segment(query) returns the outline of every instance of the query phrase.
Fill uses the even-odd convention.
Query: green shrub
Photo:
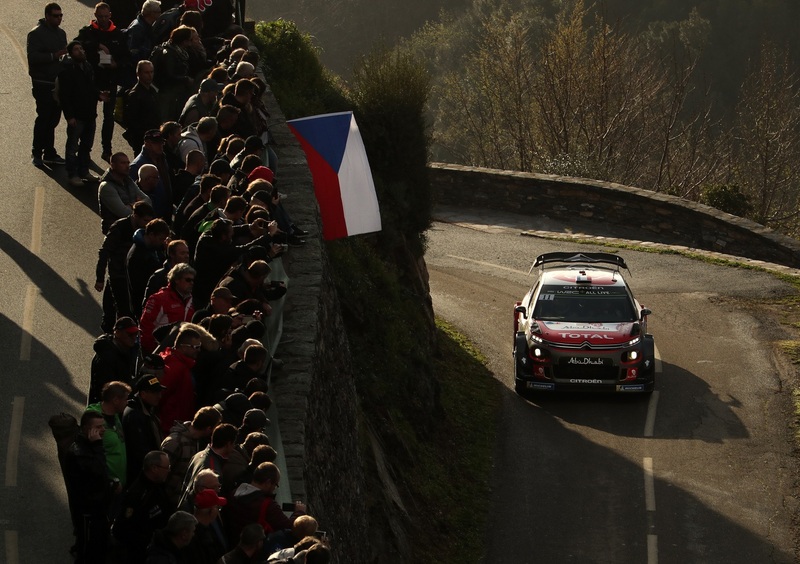
[[[725,212],[741,217],[746,217],[752,212],[753,208],[748,196],[742,192],[738,186],[732,185],[713,185],[704,187],[701,193],[700,202]]]

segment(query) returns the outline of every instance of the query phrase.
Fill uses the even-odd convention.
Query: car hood
[[[550,342],[577,345],[587,342],[591,345],[607,345],[624,344],[631,340],[631,332],[635,322],[598,323],[537,321],[541,331],[541,335],[543,339]]]

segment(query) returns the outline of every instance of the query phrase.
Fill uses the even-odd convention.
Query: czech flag
[[[381,231],[381,222],[379,208],[371,171],[361,136],[352,112],[343,112],[308,117],[287,121],[288,126],[300,143],[306,155],[313,179],[315,193],[321,212],[324,240],[332,240],[352,235]]]

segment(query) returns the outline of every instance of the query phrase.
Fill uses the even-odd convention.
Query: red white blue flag
[[[319,204],[322,219],[324,240],[331,240],[352,235],[381,231],[381,222],[379,208],[371,171],[361,136],[352,112],[344,112],[307,117],[288,121],[288,126],[300,143],[304,151],[312,174],[316,198]]]

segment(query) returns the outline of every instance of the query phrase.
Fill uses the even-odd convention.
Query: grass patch
[[[417,520],[418,526],[411,544],[415,548],[410,561],[421,563],[463,564],[480,562],[485,551],[485,540],[493,449],[495,442],[496,418],[501,402],[502,386],[485,366],[485,358],[467,338],[446,322],[437,319],[439,354],[434,363],[434,374],[441,386],[442,420],[428,440],[420,443],[417,461],[407,474],[407,482],[414,491],[414,497],[423,504]]]

